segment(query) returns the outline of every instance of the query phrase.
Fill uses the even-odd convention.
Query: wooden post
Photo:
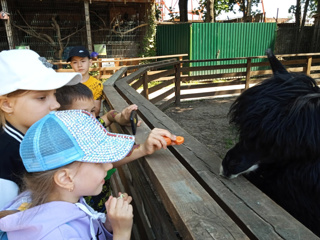
[[[246,75],[245,89],[248,89],[250,85],[250,81],[251,69],[251,58],[249,58],[251,57],[247,58],[247,62]]]
[[[181,85],[180,80],[180,72],[181,74],[180,62],[178,63],[174,66],[175,68],[175,104],[178,105],[180,104],[180,98],[181,94],[180,85]]]
[[[181,63],[183,59],[183,57],[181,56],[179,57],[180,65],[180,77],[182,74],[181,68],[183,67],[183,64]]]
[[[90,20],[89,5],[89,1],[87,0],[85,0],[84,3],[85,17],[86,27],[87,39],[88,49],[91,53],[93,50],[91,34]]]
[[[306,75],[310,75],[312,62],[312,56],[307,56],[307,64],[306,71]]]
[[[5,24],[6,33],[7,37],[8,45],[9,45],[9,49],[14,49],[14,43],[13,38],[12,29],[10,21],[11,21],[10,16],[9,19],[5,20],[3,20]],[[7,1],[5,0],[1,0],[1,8],[2,8],[1,10],[5,12],[8,12]]]
[[[149,96],[148,81],[148,72],[145,72],[143,75],[143,85],[144,93],[144,97],[149,100]]]

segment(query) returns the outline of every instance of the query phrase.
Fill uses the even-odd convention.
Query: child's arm
[[[131,105],[123,109],[121,113],[117,112],[116,110],[112,110],[108,112],[108,113],[100,117],[104,120],[106,124],[106,126],[109,126],[112,122],[116,122],[121,125],[126,126],[130,126],[130,115],[133,110],[137,110],[138,108],[138,106],[134,104]],[[137,126],[139,126],[141,125],[141,121],[138,121]]]
[[[100,113],[101,101],[102,100],[94,100],[95,110],[96,117],[97,115],[98,117]]]
[[[137,159],[146,155],[149,155],[162,148],[166,149],[167,147],[167,142],[164,137],[164,136],[169,138],[173,140],[176,140],[176,136],[172,134],[168,131],[164,129],[154,128],[150,133],[146,141],[142,144],[138,145],[134,145],[133,149],[128,156],[121,160],[113,163],[113,167],[118,167],[122,165]],[[171,145],[175,145],[174,141]]]
[[[126,239],[130,240],[131,233],[133,222],[133,210],[132,206],[127,199],[123,198],[117,198],[110,196],[108,200],[105,204],[107,211],[107,219],[108,219],[105,224],[106,229],[111,232],[113,231],[113,239],[116,240],[126,240]],[[111,223],[112,228],[111,230],[109,225]]]

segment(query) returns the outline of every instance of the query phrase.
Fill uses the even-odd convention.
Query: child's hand
[[[119,120],[118,118],[117,121],[120,125],[128,126],[132,125],[130,123],[130,117],[131,113],[133,110],[137,110],[138,108],[139,107],[135,104],[133,104],[129,106],[125,108],[124,108],[119,116]],[[141,124],[141,121],[139,120],[137,124],[138,128]]]
[[[133,198],[126,193],[123,193],[119,192],[118,194],[118,198],[122,198],[123,200],[129,202],[127,203],[131,203],[132,199]]]
[[[161,149],[162,148],[166,149],[167,147],[167,142],[164,138],[163,136],[165,136],[173,140],[176,140],[176,136],[172,134],[167,130],[164,129],[154,128],[150,133],[146,141],[140,146],[145,155],[147,155],[151,154],[157,150]],[[171,145],[175,145],[174,141]]]
[[[110,196],[108,200],[105,204],[107,212],[107,219],[105,223],[105,226],[108,231],[113,231],[113,238],[114,240],[119,239],[130,239],[132,226],[133,224],[133,209],[131,204],[127,201],[122,198],[117,198]],[[127,197],[127,199],[131,198],[130,201],[133,199],[131,197]],[[111,228],[110,230],[110,226],[111,224]]]

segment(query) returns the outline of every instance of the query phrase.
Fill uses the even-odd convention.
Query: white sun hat
[[[80,73],[57,73],[51,68],[51,64],[46,61],[45,58],[41,58],[36,52],[26,49],[16,49],[14,50],[7,50],[0,52],[0,95],[4,95],[19,90],[51,90],[59,88],[65,85],[74,85],[81,82],[82,77]]]

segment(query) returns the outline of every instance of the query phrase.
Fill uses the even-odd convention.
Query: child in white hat
[[[1,158],[0,165],[0,190],[1,194],[0,203],[0,209],[13,199],[19,193],[21,182],[21,178],[25,170],[19,155],[19,147],[25,133],[31,125],[51,111],[57,110],[60,106],[55,97],[55,89],[59,88],[65,85],[72,85],[81,82],[81,74],[77,73],[56,73],[45,59],[40,57],[37,53],[31,50],[10,50],[0,52],[0,149],[0,154]]]

